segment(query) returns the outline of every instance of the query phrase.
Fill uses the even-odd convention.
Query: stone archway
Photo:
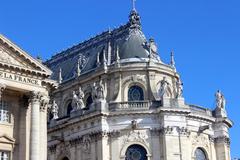
[[[69,158],[65,157],[61,160],[69,160]]]

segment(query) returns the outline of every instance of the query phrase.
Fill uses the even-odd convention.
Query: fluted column
[[[39,150],[40,145],[39,136],[40,138],[39,134],[40,130],[39,126],[40,120],[40,97],[41,97],[39,92],[31,92],[31,96],[30,100],[31,106],[31,121],[30,138],[30,160],[39,160],[40,153]]]
[[[40,125],[39,123],[40,129],[40,160],[47,160],[47,110],[49,101],[49,97],[47,96],[43,96],[41,97],[40,106]]]

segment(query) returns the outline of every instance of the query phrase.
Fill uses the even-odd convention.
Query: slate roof
[[[132,10],[129,16],[129,22],[111,31],[109,30],[81,43],[66,50],[53,56],[51,59],[46,61],[45,63],[53,72],[52,79],[57,80],[59,79],[59,71],[61,67],[62,80],[66,81],[75,77],[77,66],[78,60],[80,64],[81,74],[83,74],[92,71],[97,67],[97,60],[99,54],[99,59],[102,64],[103,62],[103,53],[105,53],[106,58],[108,65],[114,63],[116,59],[116,51],[119,47],[119,55],[120,59],[138,58],[140,59],[149,57],[149,48],[147,45],[147,41],[141,29],[140,17],[136,11],[137,10]]]

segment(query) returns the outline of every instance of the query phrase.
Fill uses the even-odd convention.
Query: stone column
[[[47,110],[49,101],[49,97],[47,96],[43,96],[42,98],[41,96],[40,113],[40,125],[39,123],[40,129],[40,154],[41,152],[40,156],[40,160],[46,160],[47,158]]]
[[[30,160],[39,160],[40,153],[39,152],[39,145],[40,147],[39,138],[39,134],[40,130],[39,126],[40,118],[40,97],[41,97],[39,92],[31,92],[31,96],[30,100],[31,106],[31,121],[30,138]]]

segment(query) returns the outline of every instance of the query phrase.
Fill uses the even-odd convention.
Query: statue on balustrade
[[[183,84],[179,78],[177,82],[176,81],[177,91],[177,98],[181,98],[183,95]]]
[[[169,97],[168,90],[169,83],[167,82],[166,77],[163,77],[163,81],[162,79],[159,91],[159,95],[161,99],[164,97]]]
[[[222,91],[218,90],[215,95],[216,101],[216,108],[225,110],[226,101],[224,95],[220,92]]]

